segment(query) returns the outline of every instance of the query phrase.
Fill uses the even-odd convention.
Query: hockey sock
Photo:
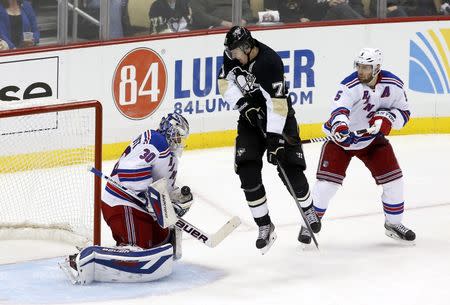
[[[313,200],[310,192],[309,190],[309,188],[304,196],[299,196],[299,194],[297,194],[297,198],[303,210],[306,210],[310,208],[313,202]]]
[[[397,224],[401,223],[403,215],[404,208],[403,185],[403,178],[400,178],[385,184],[382,184],[383,190],[382,198],[383,208],[385,216],[386,221],[392,224]]]
[[[312,192],[312,197],[314,202],[314,206],[317,214],[321,219],[323,217],[328,207],[329,203],[331,199],[336,193],[340,186],[339,184],[331,182],[324,180],[317,180]]]
[[[268,225],[272,222],[271,221],[269,214],[267,214],[262,217],[256,218],[254,218],[255,222],[259,227]]]
[[[253,188],[249,189],[244,189],[244,193],[248,204],[252,214],[254,218],[259,226],[257,219],[263,218],[264,216],[268,215],[268,209],[265,190],[263,185],[259,183],[259,185]],[[270,224],[270,217],[269,220],[266,224],[265,222],[264,225]]]

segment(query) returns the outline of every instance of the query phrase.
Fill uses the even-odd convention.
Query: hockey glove
[[[243,117],[254,127],[258,126],[258,121],[262,120],[263,114],[262,116],[261,108],[249,97],[241,97],[243,98],[239,99],[234,108],[238,110]]]
[[[379,110],[375,112],[374,116],[370,119],[369,123],[370,127],[374,125],[375,121],[381,119],[382,123],[379,132],[380,133],[386,136],[390,133],[392,126],[396,118],[396,115],[388,110],[389,109],[379,109]]]
[[[271,133],[267,133],[267,158],[268,162],[274,165],[278,165],[276,164],[281,161],[284,160],[285,149],[284,144],[285,146],[285,141],[282,135],[281,134]]]
[[[180,217],[181,217],[187,213],[191,206],[193,202],[193,196],[188,186],[183,186],[180,190],[180,188],[175,189],[170,195],[171,200],[173,204],[176,214]]]
[[[340,145],[346,147],[350,146],[354,139],[354,134],[350,132],[347,123],[340,121],[336,123],[332,126],[331,131],[331,132],[334,137],[336,143]]]

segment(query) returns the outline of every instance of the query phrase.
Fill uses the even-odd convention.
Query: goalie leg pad
[[[92,246],[84,248],[77,256],[76,261],[77,281],[79,284],[86,285],[94,281],[103,282],[147,282],[156,280],[167,276],[172,273],[173,265],[173,249],[171,244],[166,244],[159,247],[145,250],[137,247],[126,246],[109,248],[109,247]]]

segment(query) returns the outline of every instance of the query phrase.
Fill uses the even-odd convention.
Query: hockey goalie
[[[147,130],[134,139],[120,157],[113,169],[102,196],[102,213],[116,243],[115,247],[90,246],[73,255],[68,256],[60,266],[73,283],[85,285],[94,281],[107,282],[144,282],[156,280],[171,274],[174,260],[181,258],[181,230],[174,225],[177,219],[188,211],[193,201],[192,194],[187,186],[180,188],[175,185],[178,164],[189,130],[189,124],[183,116],[176,113],[171,113],[162,118],[158,130]]]

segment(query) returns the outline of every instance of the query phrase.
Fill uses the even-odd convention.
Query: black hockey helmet
[[[246,28],[241,26],[233,26],[227,33],[225,38],[224,45],[226,49],[226,52],[231,52],[232,49],[241,48],[244,52],[246,48],[247,49],[251,49],[255,46],[255,42],[251,35],[250,31]]]

